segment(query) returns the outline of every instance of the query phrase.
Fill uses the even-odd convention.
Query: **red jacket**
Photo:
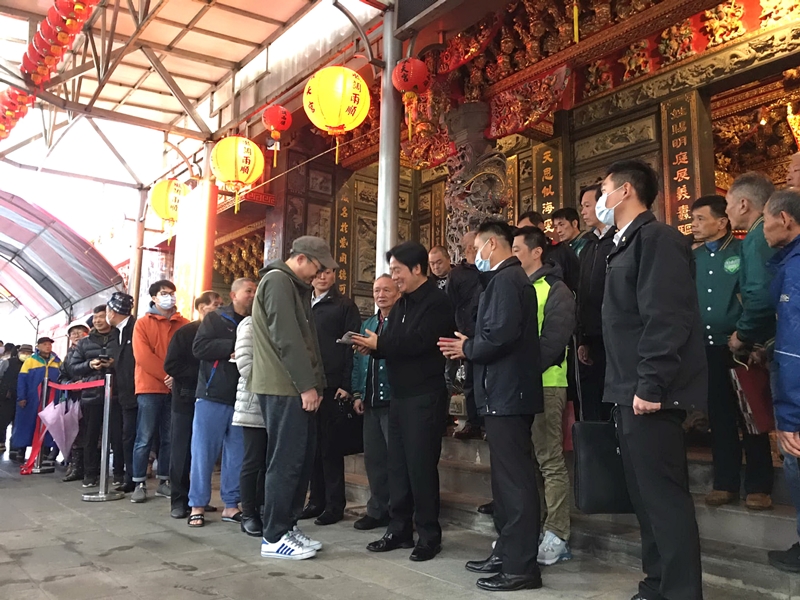
[[[134,328],[132,342],[135,361],[135,394],[169,394],[170,392],[164,382],[167,375],[164,369],[164,363],[169,343],[176,331],[189,321],[176,312],[169,317],[163,316],[154,308],[136,321]]]

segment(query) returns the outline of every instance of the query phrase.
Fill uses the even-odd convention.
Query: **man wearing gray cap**
[[[257,394],[266,426],[268,442],[266,462],[262,557],[300,560],[313,557],[322,545],[306,536],[297,528],[297,520],[302,511],[315,455],[315,412],[319,406],[326,381],[311,305],[312,281],[318,273],[338,267],[325,240],[312,236],[303,236],[294,241],[287,261],[274,261],[263,269],[252,311],[253,363],[247,386],[248,391]]]

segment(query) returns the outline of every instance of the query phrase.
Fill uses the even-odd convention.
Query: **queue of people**
[[[14,419],[12,448],[23,454],[33,435],[37,386],[45,376],[86,382],[114,374],[110,427],[114,484],[138,504],[148,500],[147,471],[151,451],[156,451],[156,495],[170,498],[170,516],[203,528],[211,505],[211,474],[221,457],[222,520],[261,540],[261,557],[300,560],[314,557],[324,544],[305,535],[298,524],[307,518],[324,527],[342,520],[345,508],[343,452],[337,418],[349,408],[363,418],[363,451],[370,491],[366,514],[353,523],[357,530],[386,529],[366,550],[379,553],[408,548],[410,561],[430,561],[442,551],[438,465],[454,372],[463,366],[467,421],[454,438],[486,438],[491,452],[492,503],[478,509],[493,516],[497,537],[488,558],[465,563],[485,591],[511,591],[543,587],[541,567],[571,559],[569,481],[562,423],[570,399],[580,420],[615,420],[628,493],[641,529],[643,578],[634,599],[700,600],[702,596],[700,541],[689,483],[683,423],[689,411],[709,411],[715,488],[704,500],[713,507],[738,500],[742,452],[745,456],[745,506],[752,511],[770,509],[773,471],[768,435],[745,426],[731,372],[736,363],[770,369],[779,442],[800,528],[800,412],[796,292],[800,282],[800,170],[790,171],[789,190],[776,191],[767,177],[751,172],[738,177],[726,195],[700,197],[692,207],[695,249],[677,230],[657,221],[651,210],[659,192],[658,174],[640,159],[612,163],[601,183],[580,191],[581,213],[590,230],[582,233],[575,208],[552,215],[560,243],[547,238],[540,213],[521,214],[516,227],[490,219],[461,239],[463,262],[452,267],[447,249],[406,241],[388,251],[389,273],[379,275],[372,286],[377,312],[362,324],[356,305],[335,288],[336,263],[325,240],[307,235],[294,240],[288,257],[265,266],[259,282],[244,278],[233,282],[227,307],[216,292],[203,292],[194,303],[200,318],[190,323],[177,312],[175,284],[164,279],[150,286],[151,307],[138,321],[132,314],[133,298],[119,292],[93,311],[91,327],[70,327],[70,348],[63,363],[52,352],[52,339],[40,338],[36,347],[6,348],[0,371],[0,424]],[[79,392],[84,418],[65,481],[82,479],[84,488],[98,485],[102,399],[95,388]],[[771,552],[769,562],[781,570],[800,572],[800,541],[788,550]],[[742,242],[732,235],[734,228],[748,231]],[[13,386],[16,416],[8,417]]]

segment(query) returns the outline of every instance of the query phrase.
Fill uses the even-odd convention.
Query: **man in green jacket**
[[[319,272],[338,267],[325,240],[312,236],[302,236],[294,241],[287,261],[275,261],[266,267],[257,291],[252,313],[253,335],[253,365],[247,385],[248,392],[257,394],[267,430],[268,445],[266,462],[264,526],[261,557],[300,560],[313,557],[322,544],[310,539],[297,528],[297,516],[301,515],[315,455],[315,412],[319,406],[326,381],[311,307],[312,281]]]
[[[692,207],[692,229],[695,241],[703,243],[694,250],[696,265],[696,285],[703,323],[705,348],[708,365],[708,410],[712,436],[712,453],[714,472],[713,490],[704,499],[708,506],[720,506],[738,500],[743,449],[746,457],[745,482],[748,508],[757,509],[769,504],[773,477],[770,446],[767,434],[752,435],[743,427],[741,441],[739,429],[743,421],[729,371],[734,365],[732,354],[727,344],[730,336],[735,332],[743,311],[740,300],[741,242],[732,235],[729,220],[726,214],[726,200],[722,196],[710,195],[698,199]]]

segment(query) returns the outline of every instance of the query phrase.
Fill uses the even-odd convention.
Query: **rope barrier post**
[[[42,466],[42,453],[44,446],[42,444],[35,458],[34,466],[31,471],[32,474],[43,474],[52,473],[56,470],[54,466]],[[37,414],[46,408],[47,401],[48,389],[49,383],[48,370],[46,367],[44,379],[41,386],[41,390],[40,405]],[[44,436],[46,427],[39,418],[38,422],[38,427],[34,434],[36,436]]]
[[[94,502],[99,502],[122,499],[125,495],[124,492],[114,490],[108,491],[108,465],[110,413],[112,394],[112,375],[107,373],[105,376],[104,397],[103,417],[99,490],[98,492],[85,493],[81,496],[83,501]]]

